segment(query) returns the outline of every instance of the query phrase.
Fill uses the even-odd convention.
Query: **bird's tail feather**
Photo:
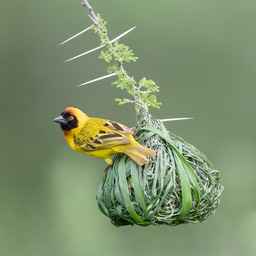
[[[147,156],[154,157],[156,156],[156,152],[153,150],[149,148],[143,146],[139,144],[138,147],[134,148],[129,148],[124,151],[124,153],[130,157],[132,159],[139,165],[143,165],[149,162]]]

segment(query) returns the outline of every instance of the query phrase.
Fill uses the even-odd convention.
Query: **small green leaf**
[[[112,65],[107,67],[107,72],[110,74],[114,72],[115,72],[116,68],[115,65]]]
[[[112,56],[109,51],[101,51],[99,58],[103,59],[104,60],[108,63],[110,63],[112,60]]]

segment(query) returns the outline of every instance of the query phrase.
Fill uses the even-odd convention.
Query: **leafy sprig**
[[[153,80],[149,80],[144,77],[138,82],[131,76],[127,72],[124,68],[124,64],[127,63],[135,62],[139,59],[130,48],[124,44],[118,41],[112,42],[109,40],[108,33],[106,26],[107,22],[100,17],[100,15],[96,15],[97,21],[98,22],[94,22],[93,28],[98,35],[100,39],[101,45],[105,45],[106,49],[101,51],[99,58],[103,60],[109,64],[106,69],[108,73],[115,73],[118,79],[111,84],[125,91],[133,97],[130,99],[125,98],[123,99],[117,98],[116,101],[121,105],[128,103],[135,103],[136,108],[137,112],[148,111],[149,107],[157,108],[159,109],[162,103],[157,101],[155,93],[159,92],[159,88]]]

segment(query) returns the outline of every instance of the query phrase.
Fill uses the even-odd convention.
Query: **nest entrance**
[[[157,156],[150,159],[149,163],[141,167],[135,164],[128,156],[121,154],[115,156],[113,165],[104,176],[98,189],[97,198],[99,208],[105,215],[109,217],[114,225],[118,226],[138,224],[142,226],[164,224],[175,226],[184,223],[194,223],[201,222],[213,214],[219,204],[221,195],[223,188],[219,182],[220,176],[219,171],[215,170],[210,162],[205,155],[193,146],[177,136],[169,133],[161,121],[154,119],[150,116],[147,120],[143,119],[139,124],[136,136],[137,141],[143,145],[153,149],[157,152]]]

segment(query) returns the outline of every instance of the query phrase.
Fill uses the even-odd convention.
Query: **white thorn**
[[[187,117],[183,118],[176,118],[162,119],[158,119],[163,122],[174,121],[189,120],[193,119],[193,117]]]
[[[65,61],[63,62],[65,63],[73,60],[85,55],[95,51],[104,47],[106,45],[103,45],[99,46],[90,50],[80,54]]]
[[[91,26],[83,30],[69,38],[64,41],[57,46],[59,46],[64,44],[73,39],[77,37],[83,33],[84,33],[91,29],[93,27]]]
[[[112,73],[107,75],[91,80],[86,82],[79,85],[77,86],[80,87],[94,82],[108,78],[116,75],[116,73]]]
[[[103,45],[99,46],[95,48],[80,54],[65,61],[64,61],[65,63],[71,61],[80,57],[88,54],[104,47],[106,45]],[[112,43],[116,41],[130,32],[137,27],[134,27],[130,29],[118,36],[110,41],[110,43]]]
[[[128,30],[115,38],[110,41],[110,43],[112,43],[116,41],[130,32],[136,28],[136,26],[134,26],[134,27]]]

